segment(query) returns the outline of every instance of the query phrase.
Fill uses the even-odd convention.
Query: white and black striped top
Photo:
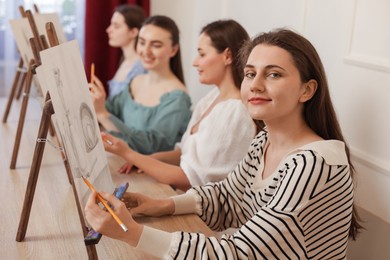
[[[202,234],[179,232],[171,234],[169,248],[161,249],[167,259],[345,259],[353,204],[353,184],[343,142],[332,140],[313,142],[292,152],[284,158],[273,175],[265,180],[260,179],[263,166],[263,154],[267,141],[267,133],[261,132],[255,137],[246,156],[229,176],[223,181],[194,188],[185,194],[176,205],[184,205],[183,201],[195,201],[191,211],[196,211],[209,227],[215,230],[224,230],[230,227],[240,228],[234,235],[223,235],[221,239],[206,237]],[[143,239],[158,235],[149,229]]]

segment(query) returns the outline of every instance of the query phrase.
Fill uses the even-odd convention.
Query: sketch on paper
[[[70,108],[67,103],[64,91],[66,91],[62,81],[60,69],[56,66],[53,70],[56,90],[58,94],[62,111],[64,111],[65,119],[63,129],[63,138],[67,140],[70,145],[72,151],[75,159],[74,170],[75,177],[81,178],[81,176],[88,178],[93,170],[96,163],[96,158],[89,168],[87,168],[85,157],[86,153],[90,153],[94,149],[98,142],[98,133],[96,129],[95,119],[91,109],[85,102],[81,102],[79,108],[80,112],[73,115]],[[77,138],[76,135],[77,133],[74,124],[81,123],[82,135],[81,142],[76,142]],[[77,114],[80,118],[76,118]]]
[[[109,170],[106,153],[103,146],[97,121],[91,97],[88,89],[88,85],[79,49],[76,41],[70,41],[48,49],[41,52],[41,59],[42,63],[36,70],[38,77],[41,82],[49,91],[55,113],[56,123],[62,142],[65,146],[66,154],[70,164],[75,181],[76,187],[79,190],[80,202],[85,203],[89,193],[88,188],[81,179],[81,175],[87,178],[95,186],[97,190],[106,191],[112,191],[114,187]]]

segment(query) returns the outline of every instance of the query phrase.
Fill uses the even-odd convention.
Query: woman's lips
[[[252,104],[263,104],[272,100],[270,99],[259,97],[253,97],[249,99],[248,98],[248,102]]]

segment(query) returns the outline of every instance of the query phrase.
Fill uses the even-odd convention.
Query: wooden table
[[[159,183],[145,174],[139,173],[121,174],[117,173],[117,169],[125,162],[117,156],[109,155],[109,163],[114,183],[118,184],[125,182],[129,182],[129,187],[128,191],[137,192],[156,198],[162,198],[176,195],[176,192],[168,185]],[[212,235],[214,234],[197,215],[181,215],[179,216],[153,217],[137,217],[136,221],[145,225],[155,228],[170,232],[178,231],[195,232],[200,232],[208,235]],[[121,242],[107,238],[103,236],[102,239],[96,247],[97,249],[99,258],[103,258],[112,259],[118,257],[129,259],[155,259],[146,253],[131,247]]]

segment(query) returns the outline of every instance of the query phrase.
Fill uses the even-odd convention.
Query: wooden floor
[[[2,210],[0,228],[0,259],[49,259],[62,258],[86,259],[87,255],[84,244],[77,242],[82,235],[74,199],[70,199],[73,195],[60,154],[54,147],[46,145],[42,165],[38,180],[25,240],[21,243],[15,240],[17,231],[33,154],[41,113],[41,109],[38,101],[30,98],[17,161],[16,170],[10,170],[10,164],[18,121],[21,102],[14,102],[7,123],[1,125],[0,132],[0,201]],[[4,112],[6,99],[0,99],[1,117]]]

